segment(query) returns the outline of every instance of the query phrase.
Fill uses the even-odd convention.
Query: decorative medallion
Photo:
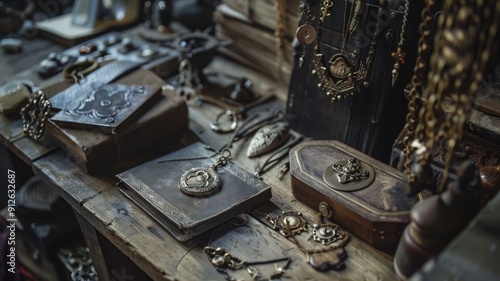
[[[306,221],[302,218],[302,214],[300,212],[292,211],[285,211],[279,215],[275,217],[268,216],[267,218],[272,225],[273,225],[273,229],[278,230],[283,236],[287,237],[296,235],[303,231],[307,231],[307,225]]]
[[[349,59],[344,55],[339,53],[332,56],[328,62],[328,70],[323,64],[323,54],[316,52],[313,58],[313,73],[318,76],[319,80],[318,86],[330,97],[332,102],[335,102],[343,99],[346,97],[354,94],[366,80],[368,75],[368,71],[364,63],[362,61],[360,64],[359,70],[357,70]]]
[[[290,130],[287,122],[278,122],[273,124],[267,125],[258,130],[253,137],[248,147],[247,152],[247,157],[255,157],[265,153],[274,149],[278,147],[288,140],[287,139],[290,137]]]
[[[362,162],[355,158],[350,158],[350,159],[338,162],[331,165],[325,170],[323,177],[326,183],[333,188],[337,190],[350,191],[358,190],[366,187],[371,184],[375,177],[374,170],[370,165]]]
[[[308,45],[313,43],[316,39],[317,35],[316,31],[314,27],[306,23],[298,27],[296,31],[296,37],[298,41],[302,44]]]
[[[221,185],[220,177],[217,173],[213,168],[197,167],[198,168],[193,168],[184,173],[179,180],[179,188],[181,192],[188,195],[198,197],[202,197],[210,195],[218,191]]]
[[[32,138],[36,140],[40,139],[43,135],[45,126],[45,122],[50,115],[52,109],[51,104],[42,91],[37,91],[29,100],[28,104],[22,108],[20,113],[22,118],[23,124],[23,132],[27,134]]]
[[[332,76],[339,79],[346,79],[350,77],[351,77],[350,82],[352,85],[352,76],[355,71],[355,69],[353,65],[349,59],[344,55],[340,54],[335,54],[329,61],[328,63],[329,67],[329,71]]]
[[[314,224],[313,227],[313,237],[314,241],[318,242],[324,245],[327,245],[340,240],[342,240],[347,237],[345,233],[338,225],[334,224]]]

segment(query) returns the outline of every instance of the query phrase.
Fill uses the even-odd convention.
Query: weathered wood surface
[[[116,189],[114,175],[119,172],[120,166],[96,176],[89,176],[75,164],[71,156],[59,151],[49,154],[33,144],[20,132],[20,124],[13,128],[7,121],[1,123],[2,143],[6,144],[29,164],[32,160],[35,173],[46,183],[56,188],[65,200],[71,204],[77,213],[149,275],[153,280],[223,280],[224,276],[217,272],[208,261],[203,251],[210,238],[211,231],[186,243],[179,243],[136,205],[128,200]],[[210,242],[210,246],[218,246],[226,248],[235,256],[243,259],[258,260],[287,256],[292,257],[292,263],[286,275],[291,280],[395,280],[391,258],[380,252],[353,236],[346,248],[349,256],[346,262],[346,270],[339,272],[318,273],[309,266],[304,255],[293,243],[276,232],[260,217],[253,217],[247,214],[248,223],[238,227],[229,225],[216,231]],[[289,173],[281,181],[277,177],[279,164],[262,177],[273,189],[273,198],[269,203],[259,207],[259,210],[276,214],[283,210],[295,210],[303,213],[308,221],[312,222],[316,212],[300,203],[292,196]],[[210,104],[205,104],[200,107],[194,105],[190,107],[190,128],[203,142],[218,148],[229,139],[230,135],[219,135],[208,129],[208,123],[223,109]],[[271,91],[285,95],[287,90],[283,88],[276,88],[269,77],[264,77],[223,59],[216,59],[211,63],[209,71],[221,71],[238,76],[244,76],[254,81],[254,85],[265,91]],[[249,140],[243,140],[233,146],[231,150],[237,162],[252,172],[257,161],[263,162],[268,155],[251,160],[244,156]],[[274,270],[274,264],[258,266],[258,269],[265,277]],[[230,272],[232,277],[251,279],[246,271],[241,270],[237,272]],[[311,246],[307,233],[300,235],[299,239],[307,247]],[[193,140],[189,133],[184,141],[188,143]],[[281,105],[268,103],[264,107]],[[127,167],[125,162],[121,167]]]
[[[35,68],[37,64],[47,56],[50,52],[59,52],[65,48],[48,40],[40,38],[35,38],[23,44],[23,51],[16,54],[2,54],[0,57],[0,84],[10,81],[17,80],[27,80],[32,82],[34,86],[39,87],[46,81],[36,73]],[[38,141],[34,141],[25,135],[22,130],[22,123],[20,116],[6,117],[0,114],[0,142],[4,145],[27,164],[30,165],[33,161],[42,157],[55,150],[56,146],[49,141],[44,137]]]
[[[113,177],[119,170],[97,176],[88,176],[71,162],[63,152],[57,152],[35,162],[34,171],[42,180],[55,187],[72,206],[101,233],[151,277],[155,280],[223,280],[224,276],[214,269],[202,251],[210,239],[213,230],[186,243],[179,243],[136,205],[124,197],[114,186],[116,181]],[[237,227],[228,225],[216,230],[209,245],[228,249],[236,257],[251,260],[260,260],[288,256],[292,257],[292,263],[286,275],[291,280],[395,280],[395,275],[392,268],[392,257],[376,250],[356,237],[352,237],[346,248],[349,256],[345,271],[321,273],[316,271],[306,263],[306,258],[296,245],[273,230],[262,217],[246,215],[247,224]],[[263,175],[263,180],[272,186],[273,197],[270,202],[259,206],[259,211],[276,214],[283,210],[295,210],[303,213],[305,218],[312,223],[317,212],[298,202],[293,196],[291,190],[290,175],[286,174],[282,180],[278,179],[278,167],[287,160],[283,160],[271,170]],[[199,107],[195,105],[190,106],[190,128],[205,143],[217,148],[228,141],[232,134],[220,135],[209,129],[207,124],[223,109],[207,103]],[[248,159],[245,155],[249,140],[241,140],[235,144],[231,150],[235,161],[252,172],[257,161],[263,162],[269,154],[253,159]],[[235,73],[240,73],[255,81],[260,76],[247,73],[240,67],[224,60],[216,59],[211,66],[212,70],[230,70]],[[257,86],[267,90],[276,90],[268,79],[260,78]],[[258,265],[258,269],[265,277],[274,270],[274,265]],[[309,233],[299,234],[299,240],[309,249],[314,243],[308,239]],[[229,273],[234,277],[251,279],[245,269]],[[271,102],[260,107],[276,107],[281,105]]]

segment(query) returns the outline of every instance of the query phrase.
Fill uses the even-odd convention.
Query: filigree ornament
[[[363,179],[369,177],[369,172],[363,169],[360,164],[358,159],[351,158],[346,161],[339,162],[332,165],[333,169],[337,172],[336,176],[340,183],[346,183]]]
[[[354,94],[367,78],[368,72],[364,64],[361,61],[359,70],[356,71],[354,67],[347,57],[341,54],[334,55],[329,61],[329,66],[328,70],[323,64],[323,54],[319,53],[316,53],[313,58],[313,73],[317,75],[319,79],[319,83],[318,86],[330,97],[332,102],[336,102]]]
[[[307,231],[307,225],[306,221],[302,218],[302,214],[300,212],[292,211],[283,211],[282,214],[275,217],[267,216],[267,220],[272,224],[274,229],[280,232],[284,237],[288,237],[296,235],[303,231]]]
[[[347,237],[345,232],[338,225],[334,224],[314,224],[313,227],[313,231],[312,236],[314,241],[318,242],[324,245],[327,245],[346,238]]]
[[[284,143],[290,136],[290,130],[287,122],[278,122],[273,124],[267,125],[258,130],[253,137],[248,147],[247,152],[247,157],[255,157],[261,155],[278,147]]]
[[[107,123],[115,123],[115,116],[122,110],[132,105],[131,98],[135,95],[146,94],[146,88],[143,86],[133,86],[118,84],[110,84],[98,87],[92,90],[87,99],[83,100],[77,108],[73,110],[66,110],[65,113],[69,115],[83,116],[87,116],[94,119],[103,119]]]
[[[349,159],[340,161],[328,166],[323,173],[323,179],[328,185],[334,189],[344,191],[353,191],[365,188],[371,184],[375,177],[375,172],[372,166],[371,166],[366,163],[362,162],[355,158],[349,158]]]
[[[50,115],[52,109],[51,104],[42,91],[37,91],[29,100],[28,104],[22,108],[20,114],[22,118],[23,122],[23,132],[27,134],[35,140],[39,140],[43,135],[45,127],[45,123],[47,119]]]

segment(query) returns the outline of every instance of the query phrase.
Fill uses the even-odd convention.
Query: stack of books
[[[216,36],[220,39],[232,42],[220,51],[239,61],[249,65],[287,85],[289,81],[293,66],[293,52],[292,43],[299,21],[300,16],[298,0],[287,1],[249,0],[224,0],[217,8],[214,14],[214,20],[216,24]]]

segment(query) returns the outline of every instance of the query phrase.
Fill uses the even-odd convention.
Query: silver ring
[[[217,115],[217,117],[210,124],[210,128],[214,131],[220,133],[227,133],[232,132],[237,128],[238,124],[238,118],[235,111],[229,110],[231,109],[226,109]],[[224,115],[228,117],[232,122],[229,128],[222,128],[219,123],[219,119]]]

